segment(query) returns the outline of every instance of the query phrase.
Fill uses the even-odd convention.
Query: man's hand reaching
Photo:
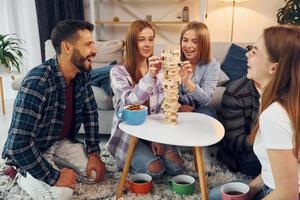
[[[55,186],[60,187],[68,187],[74,190],[76,186],[77,180],[76,182],[77,175],[72,169],[64,168],[60,171],[60,175],[58,180],[55,185]]]

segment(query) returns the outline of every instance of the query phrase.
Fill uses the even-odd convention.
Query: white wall
[[[107,20],[111,20],[114,16],[118,16],[122,20],[133,20],[135,19],[122,9],[119,7],[123,7],[129,10],[139,18],[144,19],[146,14],[152,14],[152,20],[174,20],[181,13],[183,6],[187,5],[189,7],[190,15],[190,20],[199,20],[204,11],[202,13],[202,4],[207,10],[207,18],[204,22],[208,25],[211,33],[211,40],[221,42],[230,42],[232,11],[232,4],[222,2],[219,0],[139,0],[102,0],[102,3],[97,7],[98,11],[96,14],[98,19]],[[234,33],[233,42],[254,42],[259,36],[264,28],[273,25],[277,24],[276,14],[278,9],[284,6],[284,0],[250,0],[236,4],[234,24]],[[156,40],[157,43],[178,43],[178,39],[183,25],[161,25],[157,27],[159,34]],[[124,36],[127,26],[123,25],[109,26],[104,24],[104,36],[100,39],[124,39]],[[90,11],[89,6],[90,0],[85,0],[85,16],[87,20],[90,20]]]
[[[249,0],[245,2],[236,3],[234,21],[234,27],[233,42],[254,42],[259,36],[262,32],[263,29],[269,26],[277,24],[277,10],[285,5],[284,0]],[[207,9],[208,16],[205,22],[209,27],[212,37],[212,41],[230,41],[231,30],[232,10],[232,3],[227,3],[221,2],[218,0],[208,0]]]

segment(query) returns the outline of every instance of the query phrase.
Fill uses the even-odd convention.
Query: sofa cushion
[[[216,88],[211,101],[210,100],[209,106],[212,106],[218,113],[221,109],[221,102],[223,95],[223,94],[226,89],[226,87],[222,86],[218,86],[220,87],[216,87]]]
[[[221,69],[227,74],[231,81],[238,79],[245,75],[247,72],[247,59],[245,53],[246,55],[247,50],[235,44],[232,44],[229,49],[224,61],[221,66]]]
[[[112,97],[111,95],[107,95],[103,88],[95,86],[92,86],[92,87],[94,94],[98,109],[106,110],[110,110],[113,109],[112,101]]]
[[[225,84],[226,82],[230,80],[228,76],[225,74],[223,70],[220,70],[217,82],[217,86],[221,86]]]

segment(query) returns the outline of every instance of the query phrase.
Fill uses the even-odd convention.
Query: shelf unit
[[[108,21],[96,20],[95,23],[97,25],[120,25],[125,24],[127,25],[132,23],[134,21]],[[161,24],[186,24],[189,22],[173,21],[151,21],[150,23],[158,25]]]
[[[95,24],[95,30],[93,34],[95,40],[103,40],[105,35],[105,27],[109,27],[111,28],[115,26],[120,26],[122,27],[127,26],[135,20],[141,18],[134,13],[131,8],[127,9],[125,5],[129,2],[130,4],[139,3],[149,3],[154,2],[157,6],[157,4],[163,2],[160,0],[90,0],[90,12],[91,22]],[[110,3],[114,4],[120,8],[133,19],[127,20],[114,21],[109,19],[103,19],[103,13],[100,17],[100,9],[105,3]],[[189,22],[183,22],[176,19],[172,20],[165,19],[162,16],[161,20],[152,20],[151,23],[158,29],[163,28],[166,26],[182,26],[178,28],[180,29],[184,25]],[[170,2],[170,7],[175,5],[179,3],[191,1],[192,0],[164,0],[164,3]],[[200,0],[199,6],[200,4],[199,13],[204,13],[200,10],[203,10],[204,4],[203,5],[204,0]],[[166,39],[169,35],[160,35]],[[200,14],[198,19],[203,20]],[[158,34],[160,34],[159,32],[158,30]]]

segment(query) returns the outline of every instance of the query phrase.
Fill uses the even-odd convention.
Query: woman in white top
[[[254,143],[253,148],[262,166],[261,174],[249,183],[250,189],[250,199],[295,200],[299,198],[300,174],[299,156],[300,134],[300,27],[292,26],[275,26],[266,29],[250,51],[246,55],[248,59],[248,69],[247,78],[254,80],[256,87],[261,94],[261,104],[260,113],[252,132],[248,138],[250,143]],[[210,200],[221,199],[220,187],[215,187],[210,193]]]
[[[248,70],[247,77],[258,83],[257,87],[262,88],[261,106],[260,115],[251,135],[250,140],[254,140],[254,150],[262,166],[262,170],[260,175],[250,182],[250,192],[252,197],[259,196],[263,196],[263,199],[271,199],[290,200],[299,198],[300,174],[299,156],[300,134],[300,26],[274,26],[264,30],[263,34],[258,40],[251,51],[246,54],[248,58]]]

